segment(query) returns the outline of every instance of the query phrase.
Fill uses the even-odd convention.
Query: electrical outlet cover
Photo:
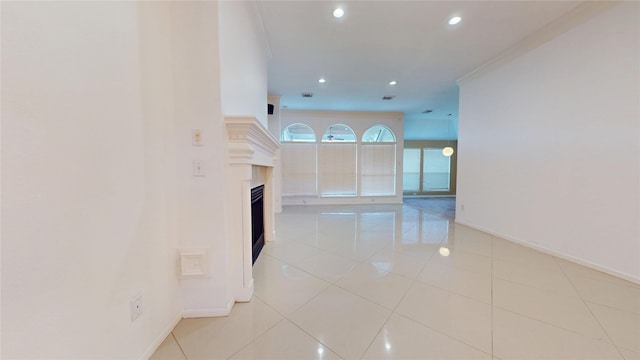
[[[137,297],[131,300],[130,299],[130,304],[131,320],[132,322],[136,320],[142,313],[143,309],[141,296],[137,296]]]

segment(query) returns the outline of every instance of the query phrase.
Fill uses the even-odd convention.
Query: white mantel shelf
[[[230,164],[247,164],[272,167],[274,166],[276,152],[279,148],[279,143],[255,117],[234,117],[225,117],[225,127],[227,131],[228,139],[228,152]]]

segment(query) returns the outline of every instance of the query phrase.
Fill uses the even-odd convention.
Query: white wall
[[[175,264],[176,234],[176,168],[172,118],[173,105],[166,77],[159,76],[170,61],[166,58],[152,59],[155,54],[166,54],[165,44],[145,42],[167,34],[151,34],[151,30],[168,21],[165,13],[150,14],[138,11],[137,3],[3,2],[2,7],[2,209],[2,328],[2,358],[136,358],[150,353],[177,321],[180,310]],[[144,313],[135,323],[130,320],[129,299],[142,294]]]
[[[219,17],[220,21],[219,32],[220,60],[222,99],[222,111],[225,116],[239,116],[254,115],[266,127],[268,126],[267,117],[267,61],[269,52],[266,37],[260,23],[257,22],[257,11],[252,3],[245,1],[220,1],[219,6]]]
[[[224,148],[223,103],[228,111],[261,118],[266,125],[266,54],[259,40],[247,3],[186,2],[2,2],[2,358],[144,358],[150,356],[181,316],[227,315],[234,300],[232,254],[225,205],[227,161]],[[210,277],[178,280],[178,248],[208,248]],[[222,83],[221,76],[245,74],[256,77],[252,88]],[[144,314],[131,323],[129,300],[142,294]],[[194,128],[202,130],[204,146],[192,146],[191,133]],[[203,161],[205,177],[193,177],[193,160]],[[226,43],[223,57],[220,42]]]
[[[640,281],[640,81],[640,6],[637,2],[618,5],[581,24],[539,47],[485,74],[476,75],[461,81],[457,221],[569,258],[635,281]]]
[[[219,15],[217,2],[189,2],[171,2],[172,38],[168,39],[173,45],[173,71],[175,79],[174,97],[176,105],[175,116],[175,141],[178,147],[179,229],[179,248],[184,249],[206,249],[208,257],[208,277],[181,280],[183,316],[226,314],[233,300],[227,283],[229,245],[227,239],[228,232],[224,202],[224,191],[225,187],[224,172],[226,160],[223,144],[225,135],[222,126],[220,76],[220,58],[218,38]],[[202,130],[202,146],[192,146],[191,133],[194,128]],[[202,160],[205,176],[193,177],[193,160]]]
[[[353,112],[331,111],[313,111],[280,109],[281,131],[285,129],[290,125],[296,123],[304,123],[313,129],[316,134],[317,143],[321,144],[321,139],[328,127],[335,124],[344,124],[348,126],[354,131],[359,143],[365,131],[375,125],[384,125],[390,128],[396,137],[396,196],[364,197],[333,197],[309,196],[283,197],[282,205],[317,204],[341,204],[402,203],[402,189],[403,131],[403,114],[395,112]],[[360,157],[358,153],[358,175],[360,172]]]

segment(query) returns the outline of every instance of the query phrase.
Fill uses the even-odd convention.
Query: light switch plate
[[[200,129],[192,129],[192,145],[195,146],[203,146],[202,130]]]
[[[203,161],[199,160],[194,160],[193,163],[193,176],[200,177],[204,177],[205,175]]]

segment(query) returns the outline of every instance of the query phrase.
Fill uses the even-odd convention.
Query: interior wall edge
[[[169,323],[156,338],[148,347],[147,349],[143,354],[140,359],[144,360],[148,360],[157,350],[165,339],[171,334],[173,329],[175,328],[182,318],[182,313],[177,313],[174,317]]]
[[[612,269],[611,268],[594,263],[585,259],[579,258],[560,251],[519,239],[519,238],[500,233],[466,221],[456,219],[455,223],[469,227],[499,238],[505,240],[539,251],[546,254],[579,264],[597,271],[603,272],[612,276],[628,281],[637,285],[640,285],[640,277],[635,277],[632,275]]]

